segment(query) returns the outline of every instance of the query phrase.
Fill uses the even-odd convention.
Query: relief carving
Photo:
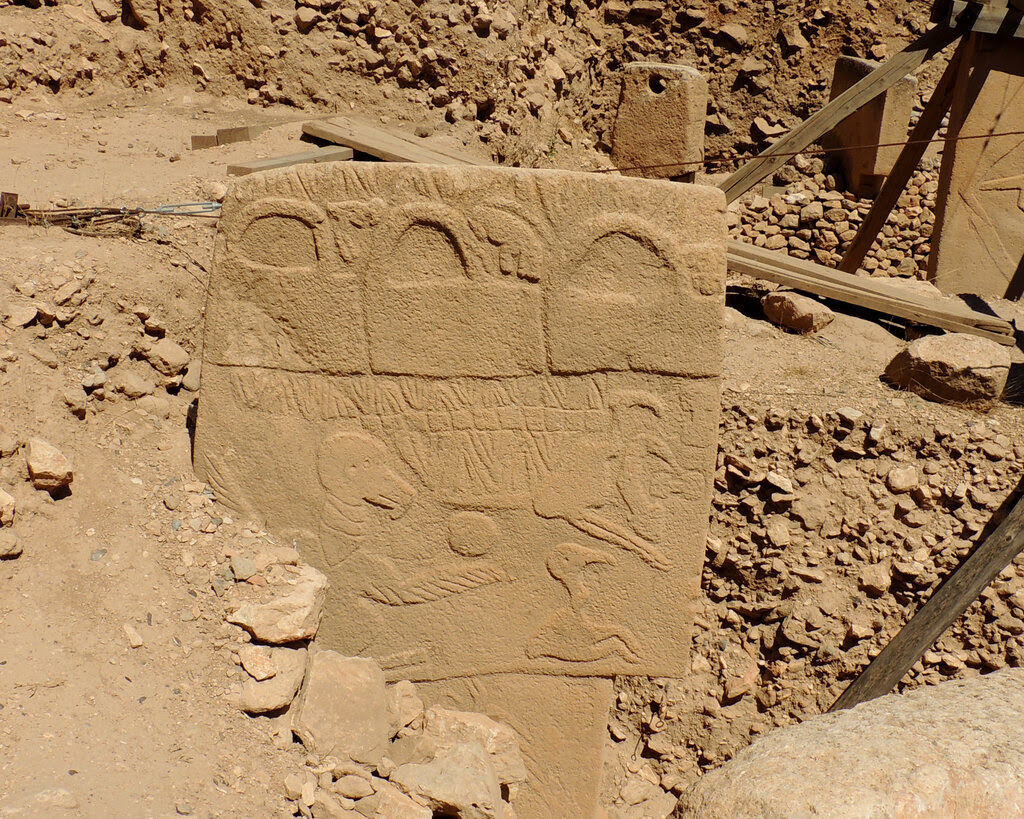
[[[504,679],[552,680],[526,686],[560,702],[559,685],[605,692],[604,678],[626,673],[668,677],[686,674],[689,630],[699,586],[717,444],[722,296],[725,271],[724,198],[719,190],[677,184],[559,172],[348,163],[307,166],[249,177],[233,186],[225,204],[211,285],[194,464],[223,500],[294,540],[303,554],[327,573],[332,584],[319,639],[341,652],[378,658],[390,678],[437,684],[439,691],[504,692]],[[589,784],[600,761],[600,744],[580,750],[576,767]],[[507,704],[535,716],[548,701]]]

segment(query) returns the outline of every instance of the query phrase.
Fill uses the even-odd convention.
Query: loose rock
[[[333,756],[375,766],[380,762],[389,741],[389,723],[384,673],[374,661],[363,658],[350,658],[330,650],[315,650],[310,660],[307,682],[295,707],[293,729],[310,753]]]
[[[230,622],[241,626],[251,633],[253,637],[263,642],[274,644],[289,643],[314,637],[319,626],[328,583],[326,576],[309,565],[301,567],[299,575],[290,591],[267,602],[259,604],[247,602],[225,618]]]
[[[1005,386],[1011,361],[1007,348],[996,342],[966,334],[951,333],[917,339],[891,361],[885,372],[886,378],[895,385],[912,391],[930,400],[945,402],[989,402],[999,399]]]
[[[823,328],[834,320],[836,314],[827,307],[813,298],[788,291],[769,293],[762,301],[762,307],[767,318],[774,323],[802,333],[814,332]]]
[[[40,439],[30,439],[26,446],[26,459],[30,478],[35,488],[51,491],[69,486],[73,480],[73,470],[69,461],[56,447]]]
[[[282,709],[291,704],[302,682],[306,670],[307,650],[275,647],[268,649],[268,660],[274,667],[273,675],[261,681],[254,679],[244,681],[239,701],[239,707],[248,713],[265,713]]]

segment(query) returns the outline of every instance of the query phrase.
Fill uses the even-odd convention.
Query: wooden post
[[[960,31],[944,26],[936,26],[905,49],[829,103],[767,149],[739,168],[720,185],[728,202],[732,202],[787,162],[793,153],[801,151],[827,133],[851,114],[885,91],[906,74],[912,72],[961,36]]]
[[[943,74],[922,114],[884,183],[867,217],[859,229],[839,266],[840,270],[850,273],[857,271],[881,230],[928,146],[928,142],[937,132],[943,118],[950,107],[961,61],[965,59],[968,39],[961,42]]]
[[[923,654],[954,621],[959,618],[980,593],[1024,548],[1024,499],[1018,484],[1013,507],[999,525],[934,593],[926,603],[831,706],[830,712],[848,708],[888,693]]]

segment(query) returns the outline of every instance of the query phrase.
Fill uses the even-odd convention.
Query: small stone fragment
[[[391,720],[392,737],[403,728],[410,725],[424,714],[424,705],[416,690],[415,686],[412,682],[403,680],[387,687],[387,697],[388,709]]]
[[[179,375],[189,365],[190,357],[187,351],[169,338],[164,337],[142,349],[142,353],[148,362],[160,373],[167,376]]]
[[[330,650],[315,650],[310,660],[307,682],[295,707],[293,729],[310,753],[336,757],[375,766],[381,759],[389,741],[389,720],[383,670],[371,659],[346,657]]]
[[[123,623],[123,630],[131,648],[135,649],[143,646],[145,642],[143,638],[136,628],[129,623]]]
[[[275,674],[261,682],[255,679],[247,680],[243,683],[239,703],[241,710],[251,714],[275,711],[286,707],[292,702],[302,683],[306,671],[307,650],[303,648],[297,649],[274,647],[269,649],[269,660],[275,668]]]
[[[8,526],[12,524],[14,520],[16,509],[16,502],[14,497],[4,490],[0,488],[0,525],[4,526]]]
[[[349,774],[341,777],[334,782],[333,789],[340,795],[352,799],[360,799],[374,794],[374,789],[369,779],[353,774]]]
[[[67,458],[54,446],[40,439],[30,439],[26,446],[26,459],[30,478],[35,488],[53,491],[70,485],[73,480],[73,470]]]
[[[155,387],[152,381],[144,378],[132,371],[118,368],[109,380],[112,388],[130,398],[134,399],[153,394]]]
[[[72,414],[79,418],[84,418],[87,411],[87,396],[83,388],[79,386],[76,386],[66,389],[63,396],[65,403]]]
[[[278,668],[271,658],[271,651],[270,647],[245,644],[239,648],[238,655],[242,666],[251,677],[258,681],[263,681],[275,677]]]
[[[306,565],[301,568],[300,573],[290,591],[261,604],[246,602],[225,618],[230,622],[241,626],[262,642],[274,644],[289,643],[314,637],[319,626],[328,583],[326,576],[311,566]]]
[[[8,529],[0,530],[0,559],[12,559],[21,555],[23,550],[20,538],[14,531]]]
[[[896,467],[890,469],[886,479],[886,484],[890,491],[896,494],[901,494],[909,492],[918,487],[919,483],[919,479],[916,469],[912,466]]]
[[[887,563],[877,563],[866,566],[859,575],[859,586],[871,596],[881,596],[889,590],[891,583],[891,569]]]

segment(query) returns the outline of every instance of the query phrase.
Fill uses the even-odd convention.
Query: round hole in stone
[[[655,94],[661,94],[666,90],[667,84],[663,77],[651,74],[648,84],[651,92]]]

